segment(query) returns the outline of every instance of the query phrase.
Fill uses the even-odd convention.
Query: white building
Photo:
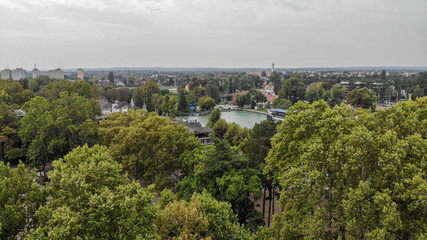
[[[5,80],[7,79],[11,79],[11,70],[9,69],[5,69],[1,71],[1,79]]]
[[[59,67],[58,69],[52,70],[50,70],[43,75],[47,75],[49,78],[56,79],[64,79],[64,73]]]
[[[78,69],[77,72],[77,79],[82,80],[84,80],[84,70],[82,69]]]
[[[36,67],[35,65],[35,67],[32,71],[32,77],[33,79],[39,77],[40,76],[40,72]]]
[[[12,70],[12,74],[11,75],[13,80],[17,81],[21,79],[26,77],[26,71],[24,69],[20,68],[15,68],[17,69]]]

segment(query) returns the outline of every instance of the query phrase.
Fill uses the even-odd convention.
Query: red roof
[[[264,95],[267,99],[267,101],[272,102],[279,97],[276,95],[266,94]]]

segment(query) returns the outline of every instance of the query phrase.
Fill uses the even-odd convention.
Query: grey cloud
[[[427,66],[426,42],[427,32],[422,29],[427,29],[427,1],[423,0],[323,0],[233,0],[163,0],[159,1],[145,0],[0,0],[0,67],[15,64],[30,68],[35,61],[45,64],[46,68],[57,67],[59,61],[65,67],[154,66],[208,66],[229,67],[266,66],[274,62],[278,67],[327,66],[408,65]]]

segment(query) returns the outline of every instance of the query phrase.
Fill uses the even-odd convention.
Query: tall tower
[[[77,79],[82,80],[84,80],[84,70],[80,68],[80,69],[77,70]]]
[[[274,67],[274,63],[272,63],[272,72],[276,71],[275,70]]]
[[[35,63],[34,68],[32,71],[32,78],[34,79],[40,76],[40,71],[36,68],[36,64]]]

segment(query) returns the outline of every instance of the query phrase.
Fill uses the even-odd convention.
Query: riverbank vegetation
[[[188,83],[188,90],[179,90],[178,96],[163,94],[154,82],[148,82],[139,90],[138,104],[146,105],[147,109],[113,113],[99,123],[96,118],[101,112],[93,86],[86,82],[53,81],[43,77],[25,82],[0,80],[0,126],[1,130],[0,197],[0,239],[61,239],[76,238],[99,239],[389,239],[421,239],[427,236],[427,175],[427,97],[405,101],[381,111],[353,109],[337,101],[334,107],[321,91],[323,84],[314,85],[310,94],[301,95],[299,87],[283,91],[277,103],[290,105],[285,121],[278,123],[270,119],[257,124],[251,130],[224,121],[219,110],[214,110],[207,124],[213,128],[213,144],[204,146],[185,128],[160,115],[174,114],[175,106],[202,98],[217,101],[216,89],[226,85],[233,90],[239,86],[249,91],[251,103],[261,97],[250,88],[261,84],[255,76],[242,78],[232,78],[226,83],[205,82],[194,78]],[[332,84],[331,95],[341,97]],[[310,95],[310,103],[298,101]],[[274,204],[278,200],[281,210],[277,212]],[[297,76],[292,81],[305,81]]]

